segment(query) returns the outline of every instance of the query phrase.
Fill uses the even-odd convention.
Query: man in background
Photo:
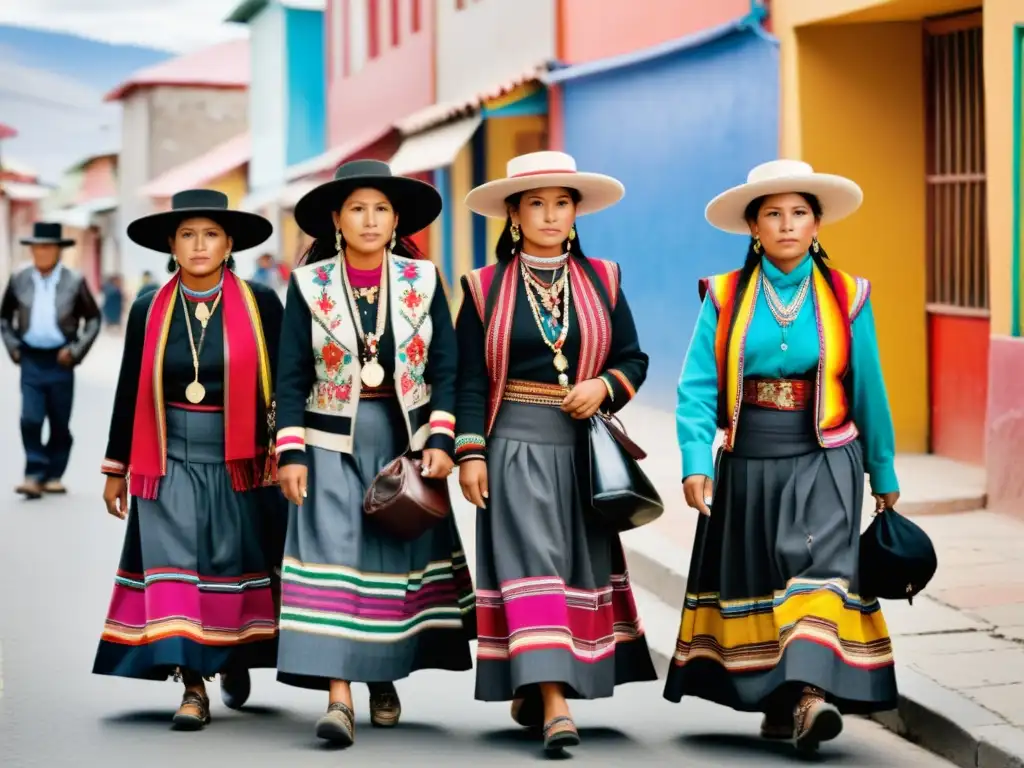
[[[21,369],[21,430],[26,459],[25,478],[15,491],[29,499],[38,499],[45,493],[67,493],[61,479],[68,465],[72,444],[70,422],[74,393],[74,368],[81,363],[96,339],[101,325],[101,313],[83,277],[60,263],[61,251],[75,242],[63,237],[61,224],[35,223],[33,236],[20,241],[31,248],[33,263],[12,276],[0,302],[0,334],[11,358]],[[43,425],[47,420],[49,424],[49,441],[44,445],[42,439]]]

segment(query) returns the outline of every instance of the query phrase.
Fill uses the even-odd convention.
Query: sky
[[[241,0],[0,0],[0,24],[11,24],[76,34],[107,42],[138,45],[178,52],[184,52],[229,39],[246,36],[247,31],[243,26],[222,23],[224,18],[239,4]]]

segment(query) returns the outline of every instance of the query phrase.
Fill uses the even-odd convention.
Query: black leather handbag
[[[595,511],[606,524],[618,531],[627,531],[647,524],[659,518],[664,510],[664,505],[656,489],[637,462],[646,457],[646,453],[630,439],[614,417],[599,413],[590,418],[580,440],[577,464],[577,470],[583,499],[588,500]]]
[[[923,529],[890,507],[876,512],[871,523],[861,536],[859,558],[859,593],[865,597],[892,599],[906,599],[912,604],[913,598],[924,589],[937,570],[937,556],[932,542]]]

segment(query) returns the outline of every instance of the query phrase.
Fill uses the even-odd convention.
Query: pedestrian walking
[[[21,435],[26,458],[24,479],[15,491],[28,499],[39,499],[44,493],[59,494],[67,493],[62,480],[69,462],[73,441],[70,425],[75,387],[74,369],[82,362],[96,340],[101,324],[100,310],[83,276],[61,263],[61,250],[74,244],[74,240],[65,238],[60,223],[37,222],[31,236],[20,241],[30,247],[33,263],[13,276],[6,287],[0,307],[0,332],[11,360],[21,368]],[[49,423],[49,438],[44,445],[42,436],[44,423]]]
[[[368,683],[370,719],[375,726],[397,726],[402,708],[394,682],[420,669],[470,670],[469,641],[475,637],[472,584],[459,534],[452,516],[409,540],[400,540],[366,518],[363,500],[378,474],[404,452],[421,452],[424,475],[443,482],[452,470],[457,352],[448,302],[433,264],[421,258],[405,238],[427,227],[441,212],[441,196],[430,184],[392,175],[388,164],[361,159],[339,167],[333,179],[308,193],[295,207],[296,222],[314,241],[289,284],[281,346],[281,364],[278,382],[278,449],[282,490],[291,502],[283,564],[279,679],[286,684],[329,692],[328,711],[315,725],[318,737],[346,746],[355,740],[351,682]]]
[[[477,612],[479,632],[476,698],[485,701],[512,701],[512,717],[522,726],[543,728],[545,748],[557,750],[580,743],[566,698],[592,699],[611,696],[617,684],[657,679],[635,606],[619,536],[595,516],[576,481],[575,447],[584,425],[599,409],[616,412],[629,402],[645,380],[649,359],[641,349],[617,264],[584,256],[576,224],[577,217],[614,205],[625,193],[620,181],[598,174],[577,172],[574,158],[559,152],[538,152],[517,157],[508,163],[507,176],[472,190],[465,202],[476,213],[506,222],[496,249],[497,262],[462,278],[464,300],[456,320],[460,364],[456,451],[463,493],[479,510],[477,520]]]
[[[690,694],[742,711],[763,712],[762,737],[793,740],[800,750],[811,750],[842,732],[842,713],[864,714],[896,707],[897,693],[890,640],[877,600],[858,595],[859,540],[865,471],[879,507],[893,507],[899,495],[894,465],[894,431],[879,357],[868,281],[828,266],[818,227],[850,216],[862,203],[862,191],[852,180],[816,172],[806,163],[779,159],[756,167],[744,184],[720,194],[707,206],[707,221],[721,230],[751,237],[743,268],[699,281],[702,305],[680,378],[677,417],[686,503],[700,512],[676,652],[665,687],[665,698],[675,702]],[[713,463],[712,446],[718,427],[726,431],[724,445]]]
[[[272,225],[263,217],[229,209],[226,195],[212,190],[186,190],[173,196],[171,210],[137,219],[128,226],[128,236],[138,245],[170,256],[171,281],[135,301],[130,310],[103,471],[107,478],[103,497],[109,513],[128,522],[109,610],[93,668],[93,673],[151,680],[180,679],[186,689],[172,723],[180,730],[197,730],[210,723],[210,704],[203,679],[220,673],[224,704],[237,710],[250,695],[249,669],[275,666],[277,626],[271,576],[277,554],[268,533],[274,529],[274,495],[267,490],[275,479],[272,388],[283,308],[275,293],[236,277],[231,252],[258,246],[272,234]]]

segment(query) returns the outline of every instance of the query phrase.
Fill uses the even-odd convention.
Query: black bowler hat
[[[399,236],[411,235],[429,226],[440,214],[442,207],[441,196],[433,186],[412,178],[393,175],[388,164],[377,160],[356,160],[341,165],[334,174],[334,179],[315,188],[302,197],[295,206],[294,215],[297,223],[304,232],[316,238],[333,238],[336,230],[331,214],[340,210],[344,202],[354,190],[361,188],[376,188],[388,198],[399,217],[397,232]]]
[[[36,222],[33,227],[33,236],[24,238],[20,242],[24,245],[57,245],[62,248],[74,245],[75,241],[64,237],[62,231],[62,225],[59,223],[41,222]]]
[[[171,210],[142,217],[128,224],[127,233],[132,241],[146,248],[162,253],[171,253],[170,243],[182,221],[198,217],[209,218],[223,227],[227,235],[233,239],[233,251],[244,251],[262,244],[272,235],[273,226],[267,219],[257,214],[229,209],[227,196],[218,190],[196,189],[176,193],[171,200]]]

